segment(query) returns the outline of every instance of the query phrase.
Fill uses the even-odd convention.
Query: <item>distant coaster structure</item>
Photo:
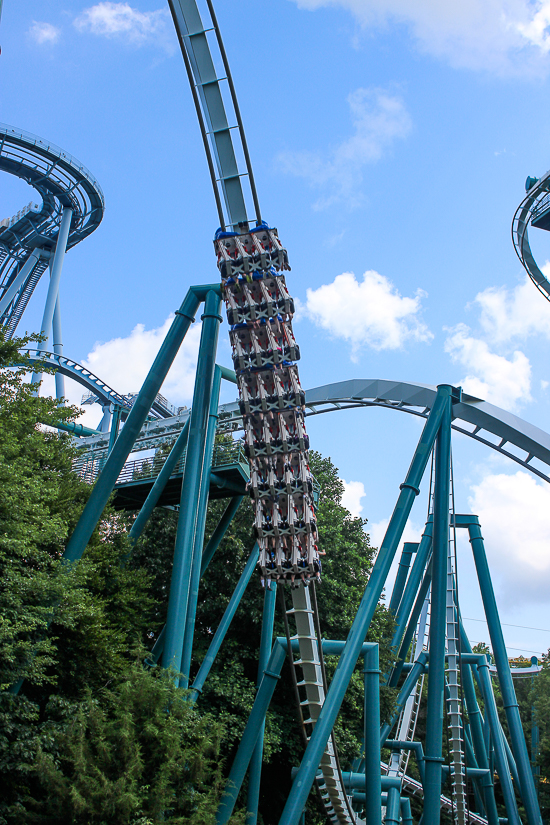
[[[546,299],[550,301],[550,282],[536,262],[530,246],[528,230],[530,226],[539,229],[550,231],[550,170],[540,178],[528,176],[525,183],[526,195],[518,207],[514,216],[512,226],[512,237],[516,253],[533,282]]]
[[[58,291],[64,251],[99,225],[104,202],[97,182],[72,159],[41,141],[6,128],[0,168],[32,182],[44,202],[8,220],[0,233],[3,252],[2,322],[12,335],[40,275],[51,260],[51,278],[41,331],[53,335],[53,353],[45,346],[30,357],[35,364],[51,363],[58,375],[77,379],[105,409],[100,432],[81,432],[82,453],[74,469],[95,485],[65,552],[67,562],[79,561],[113,491],[116,506],[138,512],[129,536],[136,543],[155,506],[179,506],[167,622],[148,659],[181,672],[179,682],[196,702],[244,591],[258,564],[265,584],[257,694],[242,739],[235,753],[218,813],[219,824],[228,822],[248,771],[247,822],[258,821],[265,715],[286,657],[302,716],[305,750],[279,823],[286,825],[301,823],[310,789],[315,788],[328,819],[335,823],[412,823],[410,797],[421,800],[424,824],[436,825],[446,809],[457,824],[498,825],[501,801],[507,822],[520,825],[519,799],[528,825],[541,824],[534,778],[514,692],[513,675],[531,675],[538,667],[510,669],[478,517],[455,512],[450,435],[454,428],[500,452],[548,482],[550,475],[550,436],[516,417],[454,387],[359,379],[302,391],[296,365],[299,353],[292,329],[292,299],[287,287],[288,255],[276,231],[262,217],[233,81],[211,0],[169,0],[190,84],[213,186],[220,227],[214,241],[220,281],[190,287],[138,395],[124,397],[61,352]],[[420,415],[426,421],[347,640],[323,640],[317,612],[317,585],[320,569],[315,510],[316,488],[308,466],[308,441],[304,422],[307,415],[373,406]],[[193,660],[193,636],[200,581],[246,493],[254,499],[257,540],[203,662]],[[392,640],[396,661],[381,680],[399,690],[393,719],[380,720],[378,644],[364,642],[424,475],[430,486],[430,508],[420,543],[403,542],[398,572],[388,603],[397,623]],[[494,656],[494,666],[485,655],[473,653],[461,620],[458,596],[455,530],[468,530]],[[364,673],[363,756],[345,771],[340,764],[333,730],[345,692],[360,658]],[[173,409],[158,393],[201,304],[202,326],[192,409]],[[222,303],[226,305],[235,371],[215,364]],[[208,543],[203,543],[208,498],[227,498],[227,507]],[[510,741],[500,724],[490,676],[499,677]],[[237,384],[240,399],[235,404],[219,405],[221,380]],[[423,742],[415,734],[427,676],[427,731]],[[287,630],[285,637],[272,639],[277,594]],[[215,446],[216,431],[245,433],[230,446]],[[339,663],[329,685],[324,668],[324,655],[339,655]],[[144,459],[135,455],[168,443],[172,448]],[[419,781],[406,772],[411,753],[418,764]],[[57,184],[58,167],[73,179]],[[390,749],[390,761],[381,762],[381,747]],[[443,757],[443,738],[448,742],[446,766]],[[500,793],[495,797],[495,769]]]

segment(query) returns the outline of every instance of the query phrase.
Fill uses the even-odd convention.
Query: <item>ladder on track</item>
[[[446,613],[447,659],[446,682],[447,691],[446,702],[448,725],[448,738],[453,806],[453,815],[456,825],[467,825],[467,799],[464,730],[459,676],[460,678],[458,608],[456,594],[456,572],[455,568],[456,552],[456,529],[452,525],[448,544],[447,567]],[[454,520],[454,490],[451,461],[451,487],[450,500],[451,526]]]

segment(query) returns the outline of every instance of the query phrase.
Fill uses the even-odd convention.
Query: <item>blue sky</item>
[[[550,165],[549,133],[550,1],[481,0],[437,4],[424,0],[273,0],[269,3],[218,0],[216,7],[239,97],[264,217],[278,228],[293,267],[287,282],[300,305],[294,329],[302,350],[300,373],[305,388],[354,377],[458,384],[548,430],[550,306],[527,280],[511,246],[510,225],[528,175],[541,175]],[[0,31],[0,120],[54,142],[83,162],[99,180],[106,197],[106,214],[100,229],[66,256],[61,291],[65,352],[124,393],[138,388],[188,285],[217,279],[212,243],[217,217],[191,97],[168,11],[160,0],[134,0],[130,3],[45,0],[5,1]],[[547,629],[504,628],[510,653],[539,653],[550,646],[550,490],[513,464],[465,438],[455,438],[454,451],[457,510],[480,515],[504,623]],[[309,419],[312,446],[332,457],[347,485],[350,508],[367,518],[374,543],[380,539],[421,429],[419,420],[387,411],[363,410]],[[193,330],[164,388],[168,399],[181,404],[190,400],[199,330]],[[467,546],[460,543],[459,585],[465,617],[482,618]],[[33,197],[27,185],[2,175],[0,218],[14,213]],[[36,329],[40,322],[46,283],[37,290],[20,328]],[[541,265],[550,257],[549,235],[532,232],[532,244]],[[413,539],[426,514],[424,495],[415,507],[408,537]],[[222,326],[219,362],[231,364],[226,325]],[[473,641],[488,638],[482,622],[467,624]],[[70,400],[79,400],[81,390],[69,388]],[[99,410],[91,410],[85,418],[94,424]]]

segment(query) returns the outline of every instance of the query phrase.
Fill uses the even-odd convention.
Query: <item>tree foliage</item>
[[[41,427],[40,423],[54,427],[57,421],[74,419],[78,410],[58,407],[53,399],[38,397],[24,379],[30,368],[17,350],[37,337],[8,341],[0,335],[0,679],[4,689],[0,694],[0,823],[110,823],[211,822],[219,793],[218,750],[222,729],[210,715],[197,713],[168,680],[142,669],[143,643],[156,618],[152,575],[141,566],[125,567],[120,562],[129,549],[125,520],[108,508],[78,565],[63,565],[62,552],[91,490],[71,471],[75,452],[69,437]]]
[[[320,549],[326,551],[323,561],[322,581],[317,590],[321,626],[324,638],[345,639],[365,589],[375,552],[364,529],[366,521],[352,517],[341,503],[344,487],[331,460],[311,450],[310,466],[321,488],[317,514]],[[224,643],[200,697],[200,707],[224,723],[223,749],[230,761],[239,742],[253,702],[258,675],[258,653],[262,619],[264,594],[259,575],[255,573],[242,599]],[[244,499],[201,583],[197,613],[192,680],[207,650],[254,544],[252,502]],[[277,821],[290,786],[290,768],[300,762],[303,750],[290,674],[286,663],[267,715],[260,813],[266,822]],[[160,627],[165,620],[173,543],[177,514],[157,509],[145,530],[133,554],[131,564],[146,567],[154,577],[156,593],[160,600],[158,616]],[[348,766],[361,750],[363,692],[362,664],[358,664],[344,701],[336,729],[337,742],[343,766]],[[392,620],[383,606],[377,610],[368,639],[381,640],[382,670],[389,664]],[[209,503],[206,533],[206,542],[212,533],[226,505],[226,500]],[[274,636],[284,636],[285,630],[279,604],[276,612]],[[393,705],[393,690],[383,689],[383,711],[389,713]],[[336,664],[336,658],[327,661],[327,673],[330,678]],[[282,587],[290,608],[288,587]]]

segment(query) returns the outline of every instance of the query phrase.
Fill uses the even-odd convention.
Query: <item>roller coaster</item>
[[[0,223],[0,322],[12,337],[42,273],[51,268],[41,330],[46,342],[26,354],[38,379],[45,364],[56,371],[56,397],[64,398],[64,376],[76,381],[86,390],[86,403],[100,403],[104,413],[98,430],[64,424],[78,439],[77,473],[94,487],[64,554],[67,562],[78,563],[113,491],[115,507],[139,512],[129,535],[135,544],[155,507],[178,505],[178,522],[166,625],[156,640],[148,661],[173,668],[192,701],[197,701],[244,591],[257,568],[265,588],[257,695],[230,770],[217,815],[220,825],[229,820],[248,772],[247,823],[257,822],[266,713],[286,658],[302,718],[305,746],[279,825],[303,823],[306,800],[314,787],[329,821],[343,825],[412,822],[411,797],[421,804],[423,825],[436,825],[446,810],[456,824],[519,825],[521,805],[527,825],[541,825],[535,784],[512,679],[539,672],[535,661],[530,668],[510,668],[478,518],[455,510],[451,449],[452,430],[490,447],[549,483],[550,479],[550,435],[509,413],[447,384],[433,386],[384,380],[356,379],[306,390],[301,387],[297,364],[301,354],[292,329],[293,301],[286,281],[290,258],[275,228],[262,216],[233,79],[211,0],[169,0],[210,172],[219,225],[213,240],[219,281],[189,288],[139,393],[123,396],[62,352],[59,286],[65,252],[92,233],[103,217],[104,198],[96,179],[78,161],[53,145],[17,129],[0,125],[0,169],[33,185],[38,199]],[[324,591],[316,521],[317,488],[308,465],[309,440],[304,424],[309,416],[361,407],[377,407],[422,417],[423,429],[347,640],[324,640],[316,606]],[[192,656],[199,583],[246,494],[253,498],[257,540],[201,666]],[[380,674],[377,644],[364,642],[424,478],[429,486],[429,512],[420,543],[404,542],[388,605],[395,619],[393,668]],[[473,651],[462,623],[457,589],[456,530],[468,531],[495,661]],[[534,260],[528,241],[528,225],[550,230],[550,172],[541,179],[527,178],[527,194],[514,216],[512,231],[516,252],[537,287],[550,300],[550,284]],[[345,772],[340,764],[333,728],[358,659],[363,661],[364,688],[363,753]],[[160,393],[164,379],[201,305],[202,327],[192,408],[174,408]],[[226,308],[234,371],[215,364],[222,303]],[[203,545],[208,499],[227,499],[227,506],[210,540]],[[398,689],[393,718],[380,722],[380,683]],[[502,730],[491,677],[498,677],[509,734]],[[238,386],[236,403],[219,404],[222,379]],[[284,637],[272,639],[277,595],[286,629]],[[427,694],[425,741],[417,737],[417,719]],[[338,666],[329,683],[323,662],[326,655],[338,656]],[[233,444],[215,445],[218,432],[234,434]],[[411,753],[417,763],[419,781],[407,773]],[[448,765],[443,765],[443,738],[448,742]],[[382,748],[391,753],[388,762],[381,761]],[[501,798],[506,817],[498,816]]]

